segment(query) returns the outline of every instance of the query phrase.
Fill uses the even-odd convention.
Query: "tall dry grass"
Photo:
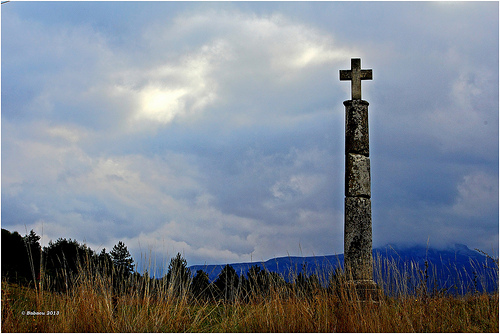
[[[118,291],[114,288],[110,277],[100,274],[100,268],[83,268],[78,276],[73,278],[73,287],[64,293],[48,292],[49,282],[37,290],[2,282],[2,331],[7,332],[498,332],[499,300],[498,290],[491,294],[477,292],[473,290],[463,295],[454,295],[443,293],[428,293],[414,288],[423,277],[409,277],[417,272],[400,272],[394,263],[376,261],[375,270],[390,283],[379,282],[379,287],[387,294],[376,303],[360,301],[345,276],[338,274],[327,289],[317,285],[309,287],[307,293],[293,285],[284,285],[282,280],[272,283],[268,293],[237,291],[238,298],[232,302],[216,300],[197,300],[186,289],[180,294],[176,293],[163,281],[130,276]],[[29,312],[45,312],[45,315],[25,315]],[[49,315],[51,311],[58,314]]]

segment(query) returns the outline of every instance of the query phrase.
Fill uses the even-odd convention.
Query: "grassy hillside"
[[[328,288],[313,284],[305,289],[293,284],[285,286],[280,278],[270,283],[268,292],[235,290],[235,298],[230,302],[218,299],[201,299],[186,290],[180,293],[160,280],[147,280],[139,276],[130,276],[128,283],[118,292],[108,277],[100,275],[97,267],[90,270],[82,270],[74,280],[72,288],[64,292],[50,292],[45,288],[29,288],[2,281],[2,332],[9,332],[498,332],[499,300],[498,290],[490,294],[471,291],[462,296],[454,296],[438,291],[431,293],[426,289],[413,289],[405,288],[409,281],[405,273],[399,273],[398,288],[401,293],[394,297],[382,296],[378,302],[359,301],[344,275],[339,274],[332,279]],[[51,282],[43,282],[41,287],[48,286]],[[384,268],[391,267],[391,263],[385,263]]]

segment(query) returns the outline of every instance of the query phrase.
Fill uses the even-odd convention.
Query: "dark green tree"
[[[32,229],[29,234],[28,234],[23,238],[26,243],[32,245],[36,246],[39,245],[38,241],[39,241],[41,237],[36,234],[33,229]]]
[[[53,288],[60,291],[62,290],[66,290],[72,286],[77,275],[82,269],[91,267],[95,256],[94,252],[84,244],[80,244],[75,240],[60,238],[55,242],[49,241],[49,245],[43,249],[43,258],[45,270],[45,275],[50,277],[54,284]]]
[[[191,292],[194,298],[204,300],[208,299],[211,295],[211,291],[209,281],[209,277],[207,273],[200,269],[196,273],[192,280],[191,287]]]
[[[39,242],[40,238],[32,229],[29,234],[28,234],[23,238],[25,245],[28,257],[28,259],[33,280],[38,282],[40,279],[40,271],[41,251],[41,247]]]
[[[110,253],[112,261],[114,265],[120,274],[129,275],[134,269],[133,265],[134,261],[125,244],[120,240],[117,245],[115,245]]]
[[[288,297],[290,289],[291,283],[287,283],[283,276],[282,275],[275,272],[268,272],[267,279],[268,279],[269,289],[273,289],[273,294],[277,293],[283,297]]]
[[[222,269],[217,278],[214,283],[213,283],[218,293],[219,298],[221,298],[227,301],[232,301],[236,300],[238,288],[239,278],[236,272],[233,267],[228,264]]]
[[[268,272],[263,270],[258,266],[254,264],[249,270],[247,275],[250,287],[250,289],[253,293],[262,295],[269,290],[269,285]]]
[[[100,273],[104,275],[108,275],[112,273],[113,267],[113,261],[110,254],[106,253],[106,249],[104,247],[99,255],[98,254],[97,261],[97,268],[99,269]]]
[[[29,235],[22,237],[17,231],[11,232],[5,229],[1,229],[1,266],[2,278],[14,282],[21,284],[34,284],[39,279],[40,267],[41,248],[38,242],[39,238],[32,229]]]
[[[167,277],[168,291],[176,297],[184,296],[188,290],[190,284],[191,276],[191,272],[189,268],[187,268],[187,262],[180,253],[177,253],[176,257],[172,258],[168,267]]]
[[[301,272],[297,275],[295,282],[296,289],[298,293],[305,293],[307,289],[308,281],[308,279],[305,273]]]
[[[321,287],[318,275],[316,274],[307,275],[307,271],[304,265],[303,271],[298,274],[296,278],[295,283],[296,292],[303,295],[308,297],[312,296],[313,292],[317,291]]]

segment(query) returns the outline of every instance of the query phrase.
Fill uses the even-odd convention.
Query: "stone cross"
[[[351,70],[340,70],[340,80],[351,80],[352,100],[361,100],[361,80],[372,80],[372,70],[361,70],[361,60],[358,58],[351,58]]]
[[[372,239],[371,192],[368,122],[368,102],[361,99],[361,80],[372,79],[372,70],[361,70],[361,60],[355,57],[351,62],[351,70],[340,70],[340,80],[352,80],[352,100],[343,101],[346,109],[345,174],[344,239],[344,266],[346,273],[350,275],[360,298],[364,300],[377,298],[377,288],[373,278]]]

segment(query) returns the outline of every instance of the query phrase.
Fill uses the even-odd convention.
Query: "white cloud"
[[[48,134],[55,139],[60,139],[72,143],[76,143],[80,141],[83,136],[85,136],[84,131],[80,129],[73,126],[55,125],[57,126],[52,126],[47,129]]]
[[[304,78],[305,70],[332,64],[346,58],[348,50],[335,44],[331,36],[315,29],[290,21],[279,15],[263,16],[249,15],[237,12],[221,12],[209,11],[203,14],[187,15],[175,19],[174,24],[164,26],[152,25],[145,35],[150,40],[149,44],[159,53],[161,48],[167,50],[184,41],[195,40],[184,55],[167,55],[163,61],[155,56],[153,64],[146,70],[143,79],[138,78],[143,74],[135,73],[138,82],[143,82],[148,78],[155,83],[149,89],[155,93],[156,98],[149,99],[150,91],[144,91],[146,103],[146,115],[166,123],[176,115],[184,113],[193,118],[193,111],[200,112],[216,103],[219,108],[229,103],[233,105],[238,103],[244,108],[252,108],[251,112],[266,112],[269,107],[259,111],[262,101],[268,100],[277,88],[281,91],[273,99],[274,104],[288,87]],[[231,120],[239,119],[241,124],[246,124],[243,118],[253,118],[241,110],[232,110],[224,116]],[[286,110],[274,110],[273,118],[283,115]],[[162,102],[163,108],[155,106],[155,101]],[[191,94],[191,110],[186,101]],[[253,108],[248,105],[250,97]],[[220,116],[220,110],[215,115]],[[140,72],[144,72],[143,65]]]
[[[200,112],[217,100],[217,83],[210,76],[220,53],[216,45],[212,47],[203,46],[197,54],[185,56],[179,60],[179,64],[165,64],[145,72],[137,71],[134,75],[137,82],[146,81],[150,84],[140,88],[136,95],[139,101],[134,119],[140,120],[144,118],[164,124],[168,124],[178,117],[191,120]]]
[[[458,215],[464,217],[480,217],[486,214],[493,214],[498,213],[498,205],[499,197],[498,188],[499,180],[497,175],[491,175],[481,172],[475,172],[463,177],[462,181],[457,186],[458,195],[455,203],[452,208],[453,212]]]
[[[274,197],[281,200],[288,200],[293,199],[299,196],[306,196],[311,194],[314,190],[317,187],[321,184],[322,178],[317,175],[292,175],[288,180],[282,181],[278,181],[270,188],[271,192]]]
[[[155,87],[147,87],[142,91],[141,98],[141,109],[139,113],[139,117],[141,116],[155,120],[164,123],[169,123],[177,115],[182,114],[185,105],[181,100],[188,92],[184,89],[165,90],[163,91]]]

